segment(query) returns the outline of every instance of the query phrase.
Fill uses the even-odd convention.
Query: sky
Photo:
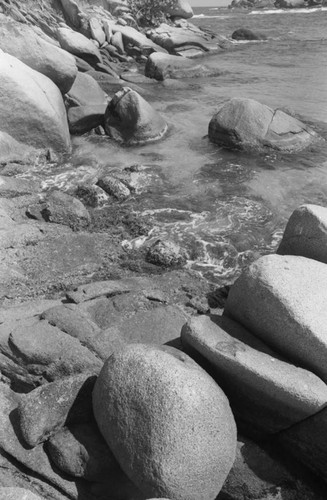
[[[189,4],[190,3],[192,7],[197,7],[201,6],[203,7],[212,6],[216,7],[225,5],[231,3],[231,0],[189,0]]]

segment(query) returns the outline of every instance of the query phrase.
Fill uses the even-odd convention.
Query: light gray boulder
[[[111,27],[106,29],[111,29],[112,33],[120,32],[123,38],[124,45],[130,44],[139,48],[144,55],[149,55],[153,52],[167,53],[167,51],[159,45],[155,43],[144,34],[134,28],[130,26],[123,26],[116,24],[110,23],[112,24],[106,23]],[[106,37],[109,38],[109,33]],[[111,33],[110,40],[112,35]]]
[[[169,16],[174,17],[179,17],[184,19],[188,19],[192,17],[193,17],[193,11],[191,6],[187,0],[174,0],[173,5],[166,9],[166,12]]]
[[[307,125],[279,109],[273,109],[252,99],[238,98],[233,98],[223,105],[219,111],[214,115],[209,124],[209,139],[213,142],[221,146],[229,148],[244,149],[264,150],[268,148],[288,152],[293,152],[301,150],[318,140],[318,135]]]
[[[327,266],[314,260],[296,256],[267,255],[260,258],[244,271],[231,288],[227,300],[224,314],[239,322],[260,338],[280,352],[294,363],[310,370],[327,382],[326,358],[327,354],[327,340],[326,333],[327,311],[325,306],[327,298]]]
[[[0,98],[1,130],[20,142],[36,148],[51,148],[57,152],[69,152],[71,147],[66,112],[61,93],[58,88],[50,79],[26,65],[13,56],[0,51]]]
[[[38,150],[32,147],[27,144],[23,144],[15,139],[10,135],[4,132],[0,131],[0,162],[5,163],[7,162],[24,161],[28,163],[30,159],[34,158],[39,154]]]
[[[142,144],[151,141],[157,140],[163,137],[167,131],[168,125],[157,111],[135,91],[127,87],[123,87],[122,90],[116,93],[107,108],[105,115],[105,130],[108,135],[117,141],[127,144]]]
[[[42,500],[40,496],[37,495],[31,491],[23,488],[15,487],[0,487],[0,500]]]
[[[51,79],[58,87],[64,95],[72,86],[77,74],[77,67],[73,56],[45,40],[36,34],[32,28],[26,24],[19,23],[8,17],[0,14],[0,49],[9,54],[17,58],[31,68],[41,73]]]
[[[152,347],[139,344],[135,344],[113,354],[106,362],[97,380],[93,394],[93,407],[96,420],[100,430],[123,470],[148,498],[165,496],[177,500],[212,500],[216,498],[234,461],[236,444],[236,428],[227,398],[211,377],[186,355],[173,348]]]
[[[278,254],[285,255],[297,255],[317,260],[326,264],[327,262],[327,208],[316,205],[303,205],[295,210],[292,214],[285,229],[282,240],[277,251]]]
[[[272,434],[277,433],[315,414],[327,405],[327,387],[319,378],[309,371],[304,370],[270,355],[259,351],[234,338],[217,325],[207,316],[199,316],[191,319],[187,324],[183,326],[181,334],[182,342],[186,349],[191,349],[205,358],[213,368],[216,380],[221,386],[229,399],[234,415],[253,432],[257,434]]]
[[[151,54],[148,58],[145,68],[145,76],[149,78],[153,78],[157,80],[162,81],[168,78],[173,78],[175,79],[189,77],[198,77],[208,73],[208,69],[204,66],[192,60],[178,56],[156,52]]]
[[[69,92],[67,94],[67,104],[73,107],[76,106],[89,106],[96,105],[103,106],[107,104],[106,94],[105,93],[97,82],[93,77],[86,73],[78,72],[77,76],[73,85]]]
[[[100,22],[98,18],[94,17],[93,17],[89,19],[89,25],[92,38],[98,42],[100,46],[104,44],[106,40],[106,36],[101,22]]]
[[[93,42],[86,37],[82,34],[71,29],[63,27],[59,27],[57,30],[57,38],[59,42],[61,47],[65,50],[87,61],[92,65],[99,63],[102,63],[102,58],[100,53],[98,49]]]

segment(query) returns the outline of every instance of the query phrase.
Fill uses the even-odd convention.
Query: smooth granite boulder
[[[155,497],[165,497],[177,500],[212,500],[216,498],[234,461],[236,444],[236,428],[227,398],[211,377],[186,355],[173,348],[147,346],[140,344],[135,344],[113,354],[106,362],[97,380],[93,394],[93,410],[100,430],[123,470],[148,498]]]
[[[273,109],[252,99],[238,98],[233,98],[223,105],[219,111],[214,115],[209,124],[209,139],[213,142],[219,145],[227,148],[263,150],[268,148],[286,152],[295,152],[303,149],[317,140],[318,136],[310,127],[293,117],[278,109]]]
[[[187,324],[183,326],[181,334],[183,346],[188,350],[194,351],[204,357],[212,366],[216,379],[228,397],[235,416],[255,434],[272,434],[277,433],[315,414],[327,405],[327,386],[316,376],[312,373],[280,360],[273,356],[259,351],[232,337],[216,324],[207,316],[198,316],[191,319]]]
[[[94,43],[82,34],[69,28],[59,27],[56,34],[61,47],[68,52],[81,58],[82,59],[86,60],[89,64],[94,65],[102,62],[102,58],[100,53]]]
[[[73,84],[77,74],[77,67],[73,56],[60,48],[48,42],[36,34],[32,28],[26,24],[19,23],[7,16],[0,14],[0,49],[9,54],[17,58],[31,68],[41,73],[51,79],[59,88],[64,95]]]
[[[95,17],[91,17],[89,20],[89,26],[92,38],[98,42],[100,46],[104,44],[106,40],[106,37],[102,24],[99,19]]]
[[[72,26],[78,30],[81,26],[81,19],[80,17],[81,11],[77,4],[78,3],[74,0],[60,0],[61,6],[65,17],[71,26]]]
[[[325,306],[327,298],[327,266],[314,260],[296,256],[267,255],[260,258],[244,271],[231,288],[227,300],[224,314],[239,322],[260,338],[280,352],[294,363],[310,370],[326,382],[327,376],[326,358],[327,354],[327,338],[326,333],[327,311]]]
[[[172,5],[168,7],[165,11],[169,16],[174,17],[178,17],[186,19],[193,17],[193,11],[191,6],[187,0],[175,0]]]
[[[28,446],[33,447],[49,438],[64,426],[66,422],[87,422],[91,421],[93,417],[91,401],[91,396],[96,377],[89,374],[79,374],[49,383],[37,388],[25,395],[21,397],[18,407],[18,411],[19,423],[22,437]]]
[[[102,126],[104,121],[104,115],[106,110],[107,104],[100,105],[78,106],[73,107],[69,109],[67,114],[68,118],[69,129],[71,134],[80,135],[86,133],[99,126]]]
[[[161,81],[165,80],[167,78],[173,78],[175,79],[189,77],[195,77],[204,76],[202,75],[209,71],[201,64],[197,63],[192,60],[178,56],[156,52],[149,55],[145,68],[145,76]]]
[[[110,24],[113,33],[120,32],[122,36],[124,43],[125,48],[129,44],[138,47],[141,51],[141,53],[147,56],[154,52],[161,52],[166,53],[166,50],[161,47],[148,38],[147,36],[134,28],[130,26],[123,26],[116,24]]]
[[[0,50],[0,96],[1,132],[5,132],[20,142],[36,148],[50,148],[59,153],[69,152],[71,146],[65,107],[60,90],[49,78],[34,70],[14,57]]]
[[[277,251],[278,254],[285,255],[297,255],[317,260],[327,264],[327,208],[316,205],[303,205],[295,210],[292,214],[285,229],[282,240]]]
[[[74,84],[70,90],[67,95],[67,101],[72,107],[77,106],[86,106],[97,105],[102,106],[106,105],[107,101],[105,93],[94,78],[88,74],[84,73],[78,72],[77,76],[75,80]]]
[[[151,141],[157,140],[163,137],[167,131],[168,127],[166,122],[156,110],[136,92],[125,86],[122,90],[116,93],[107,108],[105,115],[105,129],[108,135],[117,141],[130,145],[135,144],[142,144]]]

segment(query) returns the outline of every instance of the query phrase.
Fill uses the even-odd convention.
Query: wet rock
[[[209,139],[216,144],[229,148],[244,149],[251,149],[264,150],[269,148],[287,152],[293,152],[301,150],[309,145],[318,139],[317,134],[305,124],[282,111],[278,109],[273,109],[254,100],[241,98],[233,98],[225,104],[211,120],[209,124]]]
[[[219,496],[216,500],[253,500],[257,499],[274,500],[321,500],[324,498],[315,486],[311,487],[303,470],[299,467],[288,467],[285,463],[285,457],[282,453],[278,456],[270,450],[258,445],[246,438],[239,436],[237,446],[236,459]]]
[[[225,314],[242,324],[257,336],[283,354],[297,365],[309,369],[327,382],[327,375],[325,360],[327,352],[327,347],[325,335],[325,324],[327,320],[325,311],[327,270],[326,265],[311,259],[295,256],[266,255],[255,262],[246,270],[242,274],[231,288],[226,303]]]
[[[51,79],[59,88],[64,95],[72,86],[77,74],[77,68],[73,56],[38,36],[29,25],[16,22],[11,18],[0,14],[0,49],[9,54],[17,58],[31,68],[41,73]]]
[[[7,133],[20,142],[36,148],[51,148],[56,152],[68,152],[70,148],[70,139],[65,109],[62,97],[58,88],[50,79],[26,65],[14,57],[1,51],[0,56],[0,90],[1,94],[0,105],[0,110],[2,118],[1,131]],[[13,102],[15,102],[15,113],[13,113]]]
[[[111,175],[107,175],[97,181],[97,185],[102,188],[105,192],[119,201],[123,201],[127,199],[131,194],[129,189],[123,182]]]
[[[7,163],[14,162],[16,161],[29,163],[39,156],[40,151],[26,144],[21,143],[15,139],[10,135],[4,132],[0,131],[0,163]]]
[[[105,128],[108,135],[119,142],[127,144],[140,144],[160,139],[166,132],[168,127],[165,121],[157,111],[136,92],[125,86],[120,92],[116,93],[107,108],[105,116]]]
[[[159,348],[140,344],[127,346],[124,350],[114,353],[106,362],[96,383],[93,395],[93,403],[94,413],[100,430],[124,471],[148,497],[154,496],[181,499],[215,499],[235,459],[236,435],[235,424],[226,397],[212,378],[187,356],[172,348]]]
[[[89,19],[89,25],[92,38],[98,42],[100,46],[104,44],[106,40],[105,32],[104,32],[102,24],[97,17],[93,17]]]
[[[127,82],[133,83],[136,84],[154,84],[153,79],[148,78],[145,76],[137,72],[132,71],[128,71],[126,72],[125,72],[120,75],[121,79]]]
[[[59,41],[61,47],[68,52],[79,57],[87,62],[93,66],[95,64],[102,61],[101,55],[99,51],[93,42],[86,37],[80,33],[72,30],[68,28],[59,27],[56,32],[58,41]]]
[[[244,343],[230,336],[206,316],[193,317],[182,329],[181,335],[183,345],[204,357],[212,367],[216,378],[229,399],[233,412],[249,430],[260,435],[275,434],[319,412],[327,403],[327,386],[317,377],[310,372],[253,349]]]
[[[105,203],[108,199],[108,195],[99,186],[84,184],[79,184],[75,191],[73,195],[82,201],[85,206],[94,208],[99,207]],[[103,130],[103,136],[105,133]]]
[[[35,494],[29,490],[17,487],[0,487],[0,500],[42,500],[41,497]]]
[[[50,193],[45,200],[40,202],[39,205],[33,205],[28,208],[28,216],[48,222],[65,225],[70,227],[75,230],[84,228],[88,226],[91,220],[90,214],[81,201],[61,191],[55,190]]]
[[[102,106],[106,105],[107,101],[106,96],[104,92],[94,78],[88,74],[78,72],[77,76],[75,80],[74,84],[70,90],[67,95],[68,101],[71,106],[85,106],[96,105]]]
[[[268,37],[260,33],[256,33],[248,29],[244,28],[240,28],[240,29],[235,30],[232,35],[232,39],[237,40],[264,40]]]
[[[54,435],[50,439],[46,446],[50,456],[51,461],[62,471],[73,477],[77,477],[83,478],[89,481],[101,482],[112,475],[119,473],[120,468],[113,454],[94,423],[74,425],[64,428]]]
[[[327,208],[316,205],[303,205],[295,210],[292,214],[285,229],[282,240],[277,251],[279,255],[297,255],[317,260],[326,264],[327,262]]]
[[[18,407],[18,417],[21,434],[26,444],[32,448],[48,439],[65,425],[66,421],[82,423],[91,421],[93,417],[92,406],[92,392],[96,377],[88,374],[82,374],[64,378],[54,382],[46,384],[36,389],[21,397]]]
[[[81,485],[77,482],[69,481],[57,471],[54,470],[42,445],[39,445],[33,449],[29,450],[22,446],[20,439],[19,428],[17,424],[17,414],[16,410],[19,399],[19,397],[4,384],[0,384],[0,448],[7,454],[14,458],[32,472],[31,476],[37,475],[37,478],[44,478],[46,483],[51,484],[73,499],[77,499]]]
[[[90,131],[95,128],[102,125],[104,121],[104,116],[107,104],[102,105],[80,106],[70,108],[67,115],[70,132],[72,134],[77,134],[75,135],[83,134]]]
[[[167,240],[165,241],[161,240],[157,240],[148,250],[146,256],[147,261],[157,265],[165,267],[180,266],[184,265],[186,262],[186,254],[182,250],[179,245],[171,241]]]
[[[149,78],[153,78],[161,81],[167,78],[176,78],[174,79],[189,77],[197,77],[202,76],[209,71],[202,65],[191,60],[182,58],[183,57],[159,53],[154,53],[149,56],[145,69],[145,75]]]

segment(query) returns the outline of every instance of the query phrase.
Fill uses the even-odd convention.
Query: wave
[[[202,13],[201,14],[195,15],[193,15],[193,18],[209,18],[207,19],[216,18],[220,18],[222,19],[231,17],[232,16],[222,15],[206,15]]]
[[[249,15],[254,15],[275,14],[307,14],[319,11],[327,11],[327,7],[314,7],[312,8],[303,8],[283,9],[261,10],[254,10],[249,13]]]

